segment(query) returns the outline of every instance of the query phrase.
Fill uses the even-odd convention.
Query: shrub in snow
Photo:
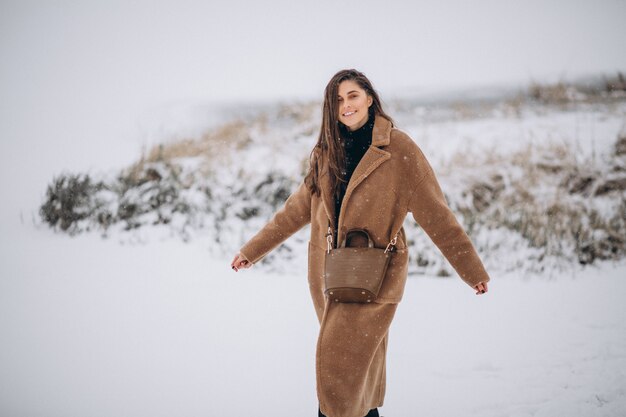
[[[623,122],[624,106],[618,95],[603,97],[596,86],[580,88],[561,84],[550,86],[532,86],[531,101],[519,98],[512,108],[509,101],[428,106],[408,101],[396,109],[398,126],[406,128],[432,161],[449,204],[472,239],[489,270],[544,270],[578,263],[583,264],[626,257],[626,135],[622,132],[615,143],[607,141]],[[208,249],[216,256],[228,256],[269,221],[306,174],[308,155],[317,138],[319,104],[302,106],[279,106],[258,116],[223,125],[194,140],[188,139],[157,146],[132,166],[113,177],[96,179],[85,175],[65,175],[53,180],[40,211],[45,223],[71,234],[94,229],[123,238],[147,229],[164,230],[185,240],[198,235],[212,239]],[[454,275],[450,265],[409,215],[404,223],[410,256],[409,274],[422,273],[440,276]],[[305,227],[264,258],[259,267],[288,272],[305,261],[309,229]],[[581,153],[581,145],[593,148]],[[593,132],[590,138],[582,133]]]
[[[538,249],[540,262],[549,257],[587,264],[596,260],[619,259],[626,255],[626,172],[614,172],[612,167],[620,165],[620,155],[608,155],[602,161],[577,157],[569,147],[553,145],[531,147],[503,157],[498,161],[486,162],[479,173],[456,169],[456,175],[446,180],[458,183],[457,187],[462,189],[450,203],[454,210],[461,214],[467,230],[470,235],[478,229],[496,230],[506,228],[519,234],[528,243],[529,247]],[[528,269],[543,268],[535,263]]]
[[[63,174],[53,179],[52,183],[47,188],[45,200],[41,206],[39,212],[44,221],[53,227],[58,227],[62,230],[71,234],[75,233],[79,230],[77,223],[82,220],[89,218],[95,210],[94,198],[94,194],[104,186],[101,182],[93,183],[89,175],[71,174]]]

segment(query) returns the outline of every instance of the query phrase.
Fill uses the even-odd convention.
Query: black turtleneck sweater
[[[369,117],[367,122],[361,127],[354,131],[350,131],[343,123],[339,122],[340,141],[344,148],[346,157],[345,162],[345,167],[344,178],[347,183],[339,183],[339,195],[335,197],[335,211],[336,215],[335,222],[335,230],[337,230],[341,204],[349,181],[356,167],[371,144],[372,140],[372,135],[374,124],[374,116],[371,110],[368,111]]]

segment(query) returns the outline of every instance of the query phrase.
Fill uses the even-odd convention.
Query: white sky
[[[135,160],[141,145],[156,141],[154,131],[173,129],[164,120],[171,117],[174,130],[178,128],[177,118],[205,119],[203,108],[188,110],[189,103],[299,98],[321,99],[327,80],[339,69],[353,67],[367,73],[384,100],[403,92],[428,92],[500,84],[526,85],[530,80],[544,81],[601,73],[612,75],[626,68],[625,37],[626,0],[586,1],[368,1],[341,2],[321,0],[302,2],[291,0],[258,1],[216,0],[208,1],[0,1],[0,175],[9,188],[17,166],[33,178],[34,190],[42,190],[53,174],[63,170],[105,169]],[[58,152],[36,154],[43,140],[53,143]]]
[[[318,97],[330,76],[340,68],[355,67],[365,72],[378,88],[391,91],[408,87],[428,89],[531,80],[596,72],[612,73],[626,67],[623,41],[626,37],[626,0],[588,1],[378,1],[360,0],[356,2],[275,0],[271,1],[212,0],[195,2],[185,1],[82,1],[2,2],[0,42],[3,57],[2,84],[31,81],[34,90],[83,96],[106,89],[106,99],[118,101],[133,97],[161,101],[175,98],[248,99],[302,96]]]

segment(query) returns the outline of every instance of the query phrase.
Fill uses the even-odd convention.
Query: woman
[[[322,124],[318,140],[310,155],[310,168],[305,178],[268,223],[242,247],[231,263],[233,270],[250,267],[304,226],[311,222],[311,236],[308,247],[308,278],[311,295],[320,325],[316,354],[316,385],[319,404],[318,416],[338,417],[378,416],[377,408],[383,405],[386,386],[385,360],[388,341],[388,330],[403,294],[407,277],[408,257],[405,234],[402,225],[409,212],[441,251],[462,279],[479,294],[487,293],[489,277],[469,238],[448,206],[431,166],[418,146],[407,134],[394,127],[393,121],[383,110],[379,96],[363,73],[351,69],[340,71],[332,77],[325,90]],[[358,228],[367,229],[377,248],[384,248],[398,231],[398,238],[377,299],[372,303],[340,303],[325,297],[323,273],[328,226],[332,224],[333,242],[342,242],[347,231]]]

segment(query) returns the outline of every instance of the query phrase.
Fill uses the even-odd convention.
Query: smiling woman
[[[321,128],[317,144],[311,152],[309,172],[283,206],[259,232],[243,245],[231,263],[232,269],[249,268],[285,240],[306,225],[311,223],[311,236],[308,247],[308,283],[320,326],[316,354],[316,384],[319,403],[318,417],[375,417],[383,404],[386,390],[386,356],[390,326],[402,297],[407,279],[408,255],[405,232],[402,225],[409,212],[442,252],[463,280],[479,294],[487,293],[487,283],[490,279],[470,240],[448,205],[431,166],[419,147],[408,135],[394,126],[393,121],[384,111],[377,93],[363,73],[352,69],[339,71],[330,81],[325,90]],[[371,243],[374,249],[391,248],[388,265],[383,272],[365,270],[358,278],[368,282],[382,278],[379,288],[373,299],[361,302],[343,302],[326,294],[326,285],[330,275],[326,270],[326,257],[331,248],[364,246],[362,242],[350,238],[350,232],[364,231],[370,236],[365,247]],[[347,265],[342,271],[356,270],[356,265]],[[365,283],[357,281],[353,286],[360,288]]]
[[[368,119],[368,111],[373,101],[372,97],[367,94],[354,80],[345,80],[339,85],[338,98],[340,112],[339,115],[339,121],[345,125],[349,130],[353,131],[358,129],[364,125]]]

